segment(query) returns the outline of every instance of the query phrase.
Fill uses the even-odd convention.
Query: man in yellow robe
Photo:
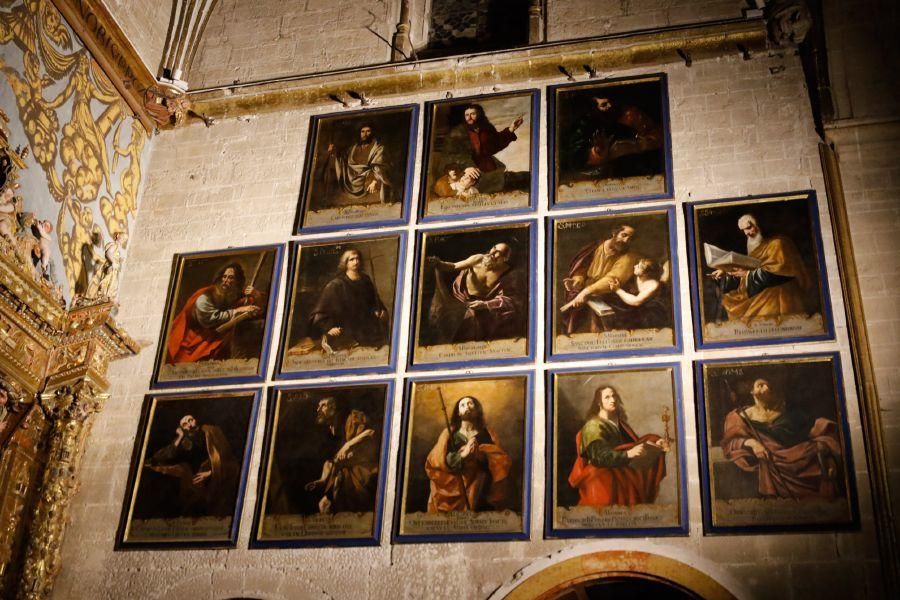
[[[778,320],[788,315],[807,313],[805,298],[811,286],[811,278],[799,252],[793,241],[785,236],[777,235],[767,238],[763,236],[757,221],[753,215],[745,214],[738,221],[738,226],[748,238],[748,255],[761,261],[756,269],[733,268],[728,270],[718,269],[712,273],[713,278],[721,282],[723,287],[722,304],[730,320],[740,320],[749,321],[755,318],[772,318]]]
[[[639,261],[639,256],[628,250],[631,240],[635,234],[635,228],[625,223],[616,226],[607,239],[590,244],[580,249],[571,262],[564,283],[566,291],[566,303],[562,309],[565,313],[564,320],[565,334],[590,332],[595,333],[606,330],[599,317],[586,303],[591,299],[599,299],[617,304],[613,281],[619,286],[627,284],[633,277],[634,265]]]

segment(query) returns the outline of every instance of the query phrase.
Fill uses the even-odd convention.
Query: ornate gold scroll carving
[[[140,159],[147,139],[147,132],[136,123],[117,89],[85,48],[76,45],[71,32],[50,0],[22,0],[7,11],[0,10],[0,43],[5,47],[0,59],[0,71],[14,93],[19,115],[34,159],[46,175],[48,194],[59,206],[54,224],[63,261],[64,275],[72,294],[84,292],[90,274],[83,263],[83,248],[95,246],[99,238],[111,238],[115,232],[128,232],[130,218],[136,210],[141,177]],[[14,67],[20,57],[23,68]]]

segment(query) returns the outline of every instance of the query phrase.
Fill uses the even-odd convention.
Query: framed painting
[[[395,368],[399,322],[395,315],[401,299],[402,287],[396,284],[405,266],[406,232],[398,232],[369,237],[294,242],[291,247],[290,281],[276,376],[281,379],[327,375],[350,372],[387,373]]]
[[[547,375],[547,471],[545,532],[547,537],[615,537],[626,536],[687,535],[689,526],[680,373],[678,363],[605,369],[576,369],[549,371]]]
[[[306,233],[353,228],[405,224],[408,220],[417,127],[418,104],[311,116],[296,230]]]
[[[422,231],[418,233],[417,262],[414,278],[413,321],[411,328],[410,369],[420,369],[436,366],[471,366],[483,364],[509,364],[528,361],[534,356],[534,267],[535,221],[505,223],[501,225]]]
[[[692,203],[685,206],[688,230],[691,291],[695,309],[694,329],[697,347],[701,349],[764,344],[778,344],[834,339],[834,331],[815,192],[805,192]]]
[[[398,486],[394,523],[393,541],[400,543],[472,541],[525,540],[529,538],[531,461],[532,377],[530,373],[498,373],[485,376],[442,378],[432,377],[407,380],[397,480]]]
[[[536,164],[538,151],[539,94],[536,89],[432,102],[426,103],[426,156],[420,195],[420,220],[424,222],[490,214],[505,214],[535,210],[537,190]]]
[[[673,197],[673,188],[667,81],[665,73],[559,85],[548,87],[549,140],[548,165],[551,208],[562,208],[582,205]]]
[[[283,247],[278,245],[175,254],[151,388],[182,387],[187,385],[256,382],[264,380],[281,267]]]
[[[250,548],[379,545],[380,540],[394,381],[364,381],[351,384],[277,387],[270,391],[266,432],[254,523]]]
[[[859,518],[850,438],[845,409],[839,354],[830,353],[771,357],[764,360],[709,360],[695,362],[704,528],[706,534],[832,530],[859,528]]]
[[[552,218],[548,220],[548,268],[547,288],[551,296],[547,306],[547,354],[549,360],[672,353],[681,351],[679,275],[676,245],[674,207]]]
[[[186,547],[210,547],[235,548],[260,396],[259,389],[227,389],[210,392],[152,394],[145,397],[128,479],[128,484],[116,540],[116,549],[144,549]]]

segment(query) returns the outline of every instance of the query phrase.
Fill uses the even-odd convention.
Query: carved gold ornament
[[[82,248],[95,245],[98,239],[111,237],[111,232],[128,232],[129,218],[135,213],[141,177],[140,160],[148,136],[135,119],[109,79],[81,45],[73,43],[73,35],[50,0],[0,0],[0,44],[5,44],[4,55],[0,56],[0,70],[14,93],[21,120],[36,162],[45,173],[49,195],[60,205],[55,222],[66,280],[71,294],[85,291],[90,275],[82,261]],[[13,50],[19,50],[24,68],[20,71],[10,64]]]

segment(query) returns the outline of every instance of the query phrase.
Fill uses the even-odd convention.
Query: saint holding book
[[[788,315],[807,313],[805,298],[811,286],[811,280],[798,249],[792,240],[786,236],[776,235],[768,238],[763,235],[756,218],[751,213],[739,217],[738,226],[747,238],[747,255],[725,251],[704,243],[704,252],[707,266],[714,269],[710,276],[719,283],[721,294],[721,303],[730,320],[751,320],[755,318],[772,318],[779,319]]]

